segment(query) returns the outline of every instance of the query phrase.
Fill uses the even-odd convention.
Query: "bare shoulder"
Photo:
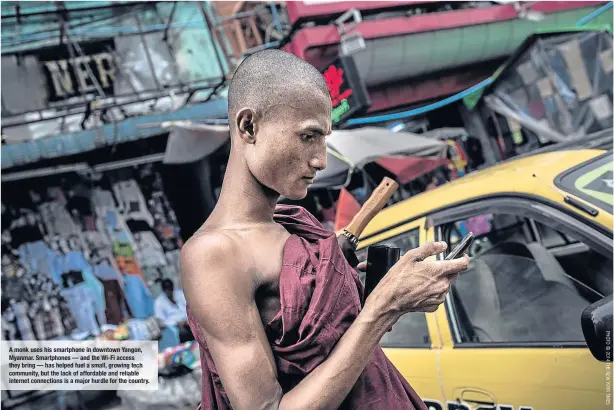
[[[221,231],[211,231],[197,234],[189,239],[184,245],[181,250],[181,266],[182,274],[185,273],[189,274],[205,266],[210,267],[213,265],[226,266],[234,260],[233,255],[237,255],[241,248],[238,238]]]
[[[254,291],[254,283],[248,257],[244,257],[246,253],[242,248],[240,238],[224,232],[209,232],[199,234],[191,238],[183,245],[181,253],[181,277],[186,300],[197,320],[207,333],[215,337],[223,338],[236,332],[229,332],[226,325],[237,319],[238,309],[246,309],[253,300]]]
[[[219,282],[236,282],[240,284],[245,282],[241,279],[246,279],[245,283],[252,281],[249,276],[251,268],[251,257],[240,237],[231,233],[222,231],[212,231],[198,234],[188,240],[182,248],[180,261],[182,281],[186,284],[195,285],[199,282],[206,282],[210,284],[212,280]]]

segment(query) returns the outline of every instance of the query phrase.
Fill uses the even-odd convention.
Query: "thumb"
[[[364,262],[359,263],[356,267],[357,270],[362,272],[366,272],[367,266],[367,261],[362,261]]]

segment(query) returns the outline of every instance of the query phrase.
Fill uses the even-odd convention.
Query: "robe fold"
[[[273,218],[291,234],[284,247],[279,287],[281,309],[265,327],[278,370],[278,380],[285,394],[326,359],[339,340],[359,314],[364,288],[356,273],[346,261],[338,244],[334,232],[328,231],[305,209],[297,206],[277,205]],[[378,346],[374,351],[367,365],[339,409],[373,410],[428,410],[424,403]],[[187,306],[189,325],[200,346],[203,375],[201,408],[209,410],[226,410],[231,408],[200,327]]]

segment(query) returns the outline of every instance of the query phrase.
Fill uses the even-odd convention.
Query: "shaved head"
[[[236,186],[247,186],[253,182],[266,192],[284,196],[291,199],[304,197],[317,171],[326,167],[326,148],[325,137],[332,132],[332,107],[330,95],[323,76],[316,68],[294,55],[278,50],[265,50],[247,57],[236,70],[229,87],[228,104],[228,114],[231,136],[231,151],[227,170],[228,180],[236,180]]]
[[[247,57],[237,68],[230,83],[228,95],[228,118],[232,135],[236,129],[237,123],[237,115],[243,107],[252,108],[263,121],[272,116],[284,115],[284,109],[288,104],[295,105],[301,101],[297,101],[297,91],[315,89],[330,99],[329,91],[321,73],[313,66],[295,55],[280,50],[273,49],[257,52]]]

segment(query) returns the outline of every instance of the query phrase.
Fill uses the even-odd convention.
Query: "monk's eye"
[[[304,142],[309,142],[315,139],[315,135],[311,134],[301,134],[301,140]]]

